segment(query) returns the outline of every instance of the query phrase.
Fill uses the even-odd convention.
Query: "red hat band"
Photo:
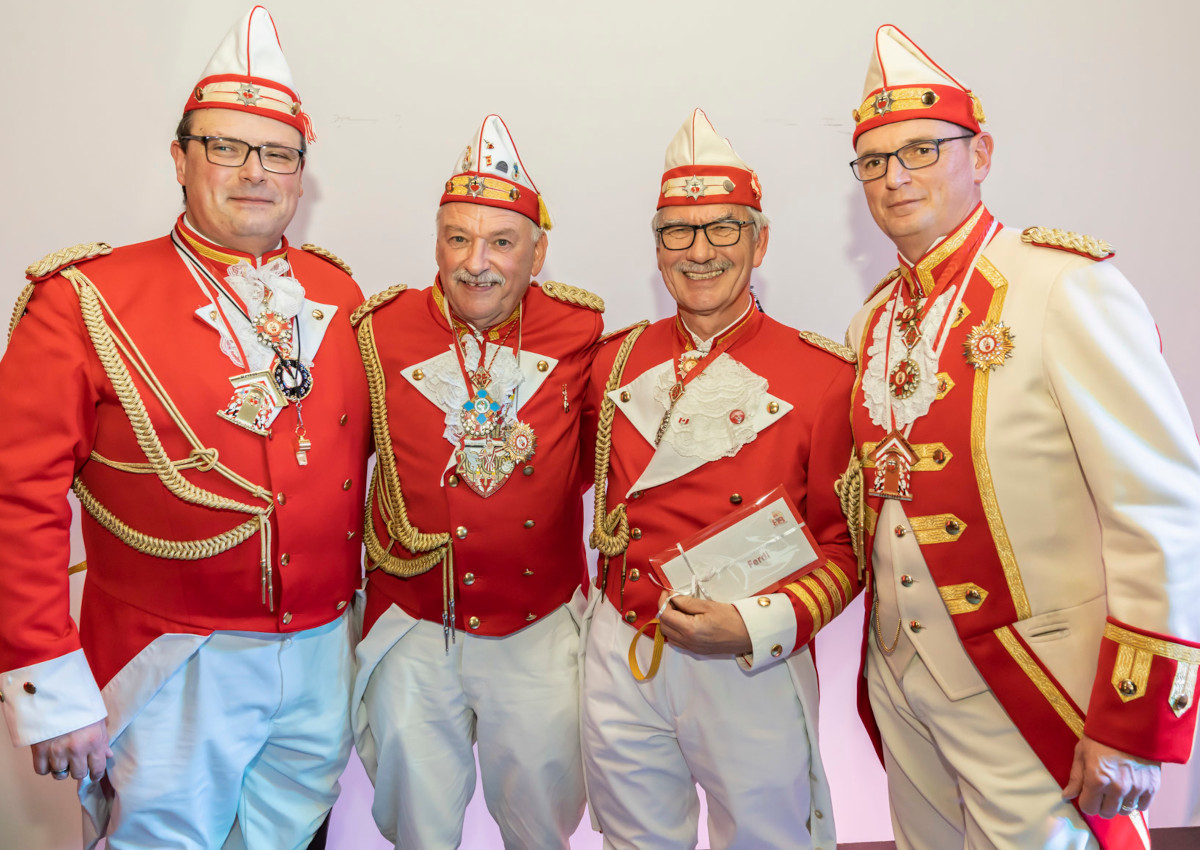
[[[511,210],[527,217],[536,223],[541,224],[538,192],[490,174],[484,174],[474,170],[453,175],[447,182],[438,206],[454,202],[467,202]]]
[[[685,165],[667,170],[663,175],[657,209],[669,206],[696,204],[730,204],[743,205],[761,211],[762,190],[756,174],[752,171],[726,166]]]
[[[973,93],[951,86],[933,84],[876,89],[852,114],[856,125],[853,137],[855,142],[862,133],[887,124],[919,118],[927,118],[948,121],[962,126],[975,133],[981,132],[980,123],[986,120],[980,103]]]

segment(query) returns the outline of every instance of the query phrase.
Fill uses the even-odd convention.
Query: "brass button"
[[[636,621],[637,617],[636,612],[630,610],[625,613],[624,618],[627,622],[632,624]]]
[[[534,467],[531,465],[526,465],[522,471],[524,476],[531,476],[534,472]]]
[[[760,607],[769,607],[771,604],[771,599],[767,596],[759,597],[757,601]]]
[[[774,401],[768,403],[767,408],[767,412],[770,414],[774,414],[778,413],[779,409],[779,404]]]
[[[343,414],[339,420],[339,424],[343,426],[347,424],[348,420],[348,414]]]
[[[414,381],[418,381],[422,380],[425,376],[423,370],[419,369],[414,369],[411,376]]]
[[[336,606],[337,611],[343,610],[347,606],[347,602],[344,600],[338,602]]]
[[[946,455],[944,449],[938,448],[932,453],[932,459],[938,464],[944,464],[946,460]]]
[[[5,702],[5,698],[3,692],[0,692],[0,704],[4,703]]]
[[[469,628],[474,629],[478,629],[480,625],[480,620],[477,616],[473,616],[469,618],[468,623]]]
[[[937,100],[937,95],[931,90],[927,90],[921,94],[921,101],[924,106],[932,106]],[[820,817],[819,812],[817,817]]]
[[[471,572],[466,572],[463,577],[463,584],[469,586],[474,584],[475,580],[475,575]]]
[[[284,612],[282,619],[282,624],[287,625],[291,623],[293,618],[292,614],[289,612]]]
[[[905,537],[906,529],[901,525],[897,525],[894,530],[895,536],[899,538]]]
[[[966,592],[965,597],[966,601],[974,605],[979,605],[982,601],[982,595],[977,589],[971,589]]]
[[[468,529],[463,526],[458,526],[455,531],[455,536],[459,539],[465,539],[468,534]]]
[[[523,571],[522,575],[525,576],[530,576],[534,575],[534,573],[531,569],[527,568]]]
[[[290,553],[283,553],[280,557],[279,562],[281,566],[287,566],[290,562]]]
[[[735,493],[730,495],[729,500],[732,504],[737,505],[741,504],[744,498],[739,494]]]
[[[1181,713],[1187,708],[1190,702],[1188,695],[1180,695],[1173,701],[1172,706],[1174,711]]]
[[[635,491],[630,494],[630,498],[634,500],[640,499],[644,496],[643,491]]]
[[[1119,692],[1126,696],[1134,696],[1138,690],[1137,685],[1132,680],[1124,679],[1118,685]]]
[[[313,318],[319,321],[324,318],[324,313],[319,309],[314,309],[311,314]]]
[[[631,538],[636,540],[640,540],[642,536],[642,532],[640,528],[634,528],[630,530],[630,534]]]
[[[346,539],[348,540],[352,540],[355,536],[356,532],[353,530],[349,530],[346,535]]]
[[[627,391],[622,391],[620,395],[621,402],[629,402],[631,399],[631,394]]]
[[[781,644],[776,644],[771,647],[770,654],[774,657],[780,657],[783,651]]]
[[[343,483],[343,490],[347,491],[351,489],[352,485],[352,479],[346,479]]]
[[[535,521],[531,519],[526,519],[523,524],[525,528],[531,528],[535,526]]]
[[[27,694],[33,695],[37,693],[37,687],[31,682],[24,682],[23,688]]]
[[[545,360],[539,360],[537,364],[537,370],[541,372],[546,372],[549,368],[549,363]]]
[[[210,320],[216,321],[218,317],[218,313],[214,310],[215,311],[210,311],[209,316]]]
[[[909,587],[913,585],[914,581],[912,576],[907,574],[903,574],[900,578],[901,585],[905,587]]]
[[[820,810],[814,810],[814,814],[817,819],[823,819],[823,812]]]
[[[945,529],[949,534],[954,535],[958,534],[961,529],[959,522],[955,520],[948,520],[945,525]]]
[[[449,486],[454,487],[458,487],[459,481],[457,475],[451,474],[448,479]]]
[[[536,616],[532,613],[527,613],[525,618],[526,622],[531,622],[535,620]]]
[[[277,504],[284,505],[286,502],[286,496],[284,492],[279,492],[276,497]]]
[[[628,574],[628,580],[636,582],[640,579],[640,570],[637,568],[632,568]]]
[[[909,624],[910,630],[915,633],[920,631],[924,628],[920,621],[916,620],[912,620]]]

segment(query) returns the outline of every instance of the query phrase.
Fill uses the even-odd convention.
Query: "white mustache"
[[[675,265],[676,270],[682,273],[703,274],[708,274],[716,272],[723,272],[733,267],[733,262],[727,258],[719,257],[703,263],[696,263],[685,260],[679,262]]]
[[[468,272],[464,269],[460,268],[454,272],[453,279],[456,283],[475,285],[502,285],[506,282],[506,278],[497,272],[490,270],[485,271],[479,275],[474,275]]]

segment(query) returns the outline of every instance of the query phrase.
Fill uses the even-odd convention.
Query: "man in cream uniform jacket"
[[[0,525],[5,541],[0,556],[0,704],[15,745],[31,744],[35,771],[80,779],[89,832],[102,833],[111,807],[108,848],[305,848],[334,801],[351,744],[348,704],[353,662],[347,606],[359,584],[359,535],[369,424],[367,386],[349,318],[362,295],[342,263],[314,246],[292,247],[283,236],[300,200],[307,124],[269,13],[257,6],[226,37],[188,96],[172,152],[186,207],[168,236],[114,250],[100,242],[63,251],[34,266],[0,370],[7,399],[0,423]],[[88,566],[78,632],[68,614],[69,488],[79,496]]]
[[[1144,812],[1158,787],[1161,761],[1186,761],[1194,736],[1196,672],[1200,659],[1200,524],[1200,450],[1186,408],[1160,354],[1157,331],[1141,300],[1110,260],[1112,249],[1101,240],[1057,230],[1005,228],[980,201],[994,146],[978,99],[893,26],[879,28],[861,105],[855,111],[855,170],[876,223],[897,245],[899,267],[888,275],[850,325],[848,339],[860,354],[852,419],[864,474],[866,543],[872,559],[862,711],[887,768],[893,822],[899,848],[1135,848],[1149,846]]]
[[[645,850],[692,848],[697,842],[698,781],[707,795],[712,848],[835,848],[829,792],[817,746],[817,683],[808,641],[859,591],[858,569],[836,487],[852,454],[846,404],[854,374],[846,348],[809,333],[798,333],[761,312],[749,288],[752,270],[762,262],[769,236],[758,177],[696,109],[669,145],[654,224],[659,267],[668,290],[678,303],[677,315],[618,334],[604,345],[594,365],[588,394],[598,411],[595,545],[602,551],[597,586],[591,588],[584,682],[583,737],[589,799],[609,848]],[[812,530],[818,550],[809,570],[790,572],[776,592],[757,584],[731,603],[702,599],[704,584],[690,596],[666,598],[650,566],[650,559],[780,487]]]

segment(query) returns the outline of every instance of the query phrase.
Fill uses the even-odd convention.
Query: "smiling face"
[[[454,313],[480,330],[485,329],[506,320],[521,301],[533,276],[540,272],[545,258],[547,239],[543,232],[535,242],[533,222],[520,213],[475,203],[451,202],[439,207],[435,256],[444,293]]]
[[[748,289],[752,270],[761,264],[767,248],[769,228],[763,227],[755,240],[753,226],[745,225],[736,244],[723,247],[712,246],[703,231],[697,231],[692,245],[684,250],[667,250],[656,235],[657,262],[666,287],[678,305],[679,313],[690,330],[704,338],[709,338],[734,322],[750,303]],[[695,205],[665,207],[656,227],[673,224],[701,225],[720,220],[749,221],[749,211],[741,205]]]
[[[191,140],[184,145],[176,140],[170,145],[178,182],[185,187],[187,219],[202,236],[220,245],[258,256],[276,247],[293,217],[302,193],[302,168],[293,174],[276,174],[263,169],[257,153],[251,152],[242,167],[227,167],[207,162],[204,143]],[[270,143],[302,149],[302,135],[290,125],[262,116],[230,109],[195,110],[191,128],[191,135],[236,138],[255,146]]]
[[[870,212],[877,224],[908,260],[916,262],[937,240],[951,233],[980,201],[982,183],[989,171],[993,144],[991,135],[984,132],[964,140],[942,142],[938,161],[930,166],[910,171],[902,166],[896,157],[890,157],[885,176],[862,184]],[[856,143],[856,156],[890,152],[917,141],[962,136],[970,132],[955,124],[935,119],[913,119],[884,125],[863,133]]]

